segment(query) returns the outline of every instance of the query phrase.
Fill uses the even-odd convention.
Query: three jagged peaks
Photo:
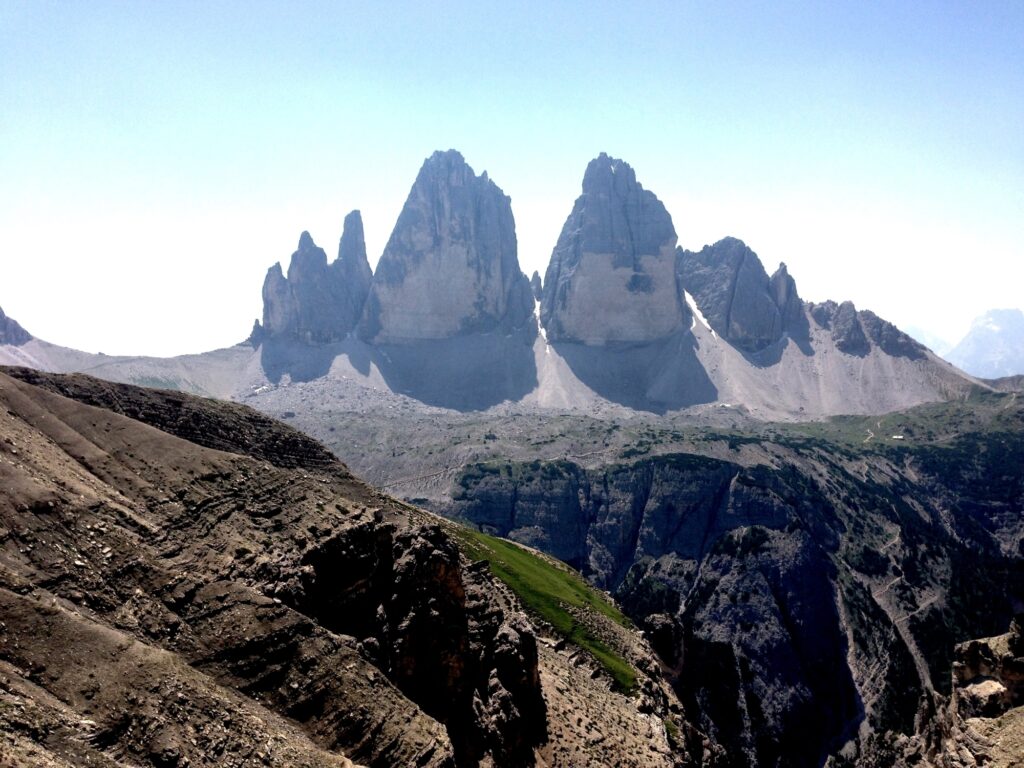
[[[264,311],[249,340],[259,361],[256,367],[245,350],[222,350],[192,362],[185,378],[177,361],[102,360],[103,368],[120,376],[177,381],[208,394],[234,395],[246,376],[275,385],[341,377],[446,409],[485,410],[503,403],[568,410],[614,407],[659,412],[707,406],[736,407],[760,418],[799,418],[842,413],[876,413],[947,399],[983,384],[956,370],[892,325],[849,302],[804,302],[785,264],[769,276],[755,252],[737,238],[726,238],[693,252],[679,247],[672,217],[655,194],[642,186],[629,164],[604,153],[589,162],[545,272],[526,278],[518,261],[515,225],[510,199],[486,173],[476,174],[458,151],[435,152],[421,166],[375,271],[370,268],[360,212],[347,214],[334,260],[304,231],[289,262],[269,268],[263,287]],[[77,370],[83,355],[32,338],[0,313],[0,359],[57,370]]]
[[[784,263],[770,276],[755,252],[741,240],[729,236],[696,252],[679,247],[672,217],[656,195],[642,186],[629,163],[602,153],[587,164],[579,194],[567,216],[544,276],[525,277],[519,264],[512,201],[486,173],[477,174],[458,151],[432,153],[422,164],[375,270],[370,270],[359,211],[347,215],[335,262],[303,231],[286,275],[279,264],[269,269],[264,286],[264,318],[254,331],[253,344],[276,338],[322,345],[351,339],[389,350],[379,363],[392,385],[411,392],[422,382],[423,366],[474,368],[473,401],[485,404],[528,396],[570,407],[594,395],[643,408],[657,402],[677,407],[723,399],[756,402],[778,398],[779,387],[789,387],[784,410],[830,412],[850,407],[850,370],[874,352],[915,361],[924,359],[926,350],[889,323],[846,302],[813,304],[803,301]],[[430,397],[447,404],[462,383],[455,374],[432,388]],[[931,394],[952,372],[935,369],[923,389]],[[842,352],[845,362],[828,355],[811,360],[821,348]],[[540,331],[548,351],[529,351]]]

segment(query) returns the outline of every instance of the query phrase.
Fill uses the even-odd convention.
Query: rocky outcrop
[[[350,765],[389,766],[526,765],[546,732],[535,635],[525,616],[493,602],[494,584],[486,570],[472,570],[446,532],[360,483],[315,443],[244,408],[186,396],[176,405],[162,393],[77,377],[64,388],[58,377],[42,377],[45,389],[0,373],[0,404],[7,415],[0,430],[0,544],[6,555],[0,568],[0,747],[29,755],[47,751],[73,764],[108,764],[104,752],[137,765]],[[26,717],[8,718],[13,697]],[[127,417],[100,406],[112,402]]]
[[[543,294],[542,280],[538,271],[534,271],[530,279],[531,291],[536,302],[537,301],[541,301]]]
[[[862,328],[870,341],[888,355],[917,359],[925,357],[926,353],[926,348],[906,333],[902,331],[893,324],[879,317],[869,310],[859,310],[858,315]]]
[[[469,333],[496,332],[508,333],[526,327],[533,310],[530,283],[519,267],[514,221],[509,197],[484,173],[478,177],[457,151],[436,152],[423,164],[378,264],[361,321],[360,335],[370,342],[400,344],[425,340],[445,339]]]
[[[891,755],[929,750],[925,740],[911,744],[924,723],[937,734],[944,728],[936,703],[949,692],[953,647],[964,637],[1003,626],[1024,594],[1019,512],[1022,501],[1018,472],[1024,449],[1017,435],[1021,406],[1007,398],[967,419],[979,431],[916,446],[920,433],[887,448],[854,450],[849,442],[762,433],[748,438],[701,435],[693,449],[710,455],[676,454],[593,467],[565,461],[492,462],[463,469],[445,513],[549,552],[580,568],[592,582],[612,592],[628,614],[647,632],[687,710],[702,713],[701,729],[728,750],[728,765],[820,766],[831,755],[835,765],[905,765]],[[961,673],[975,711],[992,712],[1017,700],[1020,649],[1009,641],[961,647]],[[989,432],[989,417],[1004,426]]]
[[[581,193],[563,227],[544,278],[541,320],[549,340],[598,345],[617,342],[644,342],[662,338],[686,327],[687,311],[677,290],[674,269],[674,250],[677,239],[671,217],[657,197],[639,184],[631,166],[603,153],[587,165]]]
[[[739,239],[728,237],[697,252],[679,249],[677,264],[678,277],[681,288],[691,294],[710,326],[722,337],[745,352],[758,352],[780,340],[785,332],[795,336],[806,335],[806,324],[802,305],[795,283],[783,263],[770,279],[755,252]]]
[[[294,339],[308,343],[327,343],[343,339],[356,328],[366,300],[372,276],[366,253],[361,216],[357,210],[346,215],[337,259],[329,265],[325,252],[316,246],[308,232],[302,232],[297,252],[293,253],[286,278],[279,263],[268,270],[263,289],[264,312],[262,327],[254,329],[251,339],[255,341],[266,337]]]
[[[785,263],[781,263],[769,281],[770,294],[779,311],[783,330],[794,336],[802,336],[807,334],[807,321],[803,303],[798,294],[795,281],[789,274]]]
[[[991,718],[997,717],[1012,708],[1024,706],[1024,614],[1018,614],[1013,621],[1008,634],[980,640],[973,640],[957,645],[954,653],[953,678],[955,710],[962,718],[981,717]]]
[[[19,346],[28,342],[33,338],[19,323],[5,314],[0,307],[0,344],[5,345]]]
[[[848,301],[838,304],[834,300],[809,305],[809,314],[818,326],[831,332],[831,338],[839,350],[850,355],[863,356],[868,354],[874,345],[889,355],[917,359],[925,357],[927,348],[893,325],[867,310],[858,311],[852,302]]]

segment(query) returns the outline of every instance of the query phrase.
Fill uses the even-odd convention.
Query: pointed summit
[[[581,193],[563,227],[544,278],[541,318],[550,341],[575,341],[597,346],[610,342],[637,342],[663,338],[683,328],[686,311],[678,296],[674,271],[676,235],[670,216],[658,198],[639,184],[631,166],[604,153],[586,166]]]
[[[344,219],[342,236],[339,245],[338,261],[346,262],[357,262],[366,261],[366,251],[363,224],[360,210],[352,210]]]
[[[5,314],[2,308],[0,308],[0,344],[5,345],[20,346],[32,340],[33,336],[26,331],[19,323]]]
[[[286,278],[279,263],[268,271],[263,288],[264,314],[261,334],[252,336],[253,341],[263,337],[295,339],[309,343],[327,343],[341,340],[354,330],[362,311],[372,275],[366,256],[361,218],[357,210],[346,217],[337,260],[329,265],[325,251],[318,247],[309,233],[304,231],[300,236],[298,248],[292,255]]]
[[[423,164],[377,266],[361,325],[361,333],[366,340],[388,344],[447,338],[469,332],[508,331],[525,326],[532,312],[529,282],[519,268],[514,221],[509,197],[485,174],[477,176],[458,151],[436,152]]]
[[[712,245],[707,245],[698,252],[679,249],[677,268],[680,287],[691,295],[712,328],[722,337],[744,352],[758,352],[779,341],[786,332],[801,338],[806,335],[806,318],[795,284],[783,263],[770,279],[757,255],[743,241],[733,237],[726,237]]]
[[[336,261],[330,265],[330,281],[334,288],[339,324],[346,334],[354,330],[358,324],[372,283],[372,272],[367,257],[362,219],[359,210],[353,210],[345,218]]]

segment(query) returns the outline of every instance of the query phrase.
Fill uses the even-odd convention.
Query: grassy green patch
[[[581,578],[578,574],[567,567],[556,565],[508,541],[461,527],[456,533],[467,555],[474,559],[487,561],[493,574],[513,590],[527,609],[553,626],[555,630],[574,644],[590,653],[608,672],[621,690],[628,692],[635,687],[635,674],[630,664],[574,617],[566,608],[573,607],[594,611],[623,626],[629,626],[628,619]]]
[[[664,718],[663,722],[669,742],[674,747],[678,747],[683,745],[681,735],[678,727],[674,721],[669,718]]]

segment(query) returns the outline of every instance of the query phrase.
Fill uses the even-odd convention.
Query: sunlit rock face
[[[674,267],[677,236],[669,213],[653,193],[642,188],[629,164],[602,154],[588,165],[583,181],[582,195],[578,198],[562,230],[543,281],[541,318],[549,340],[580,342],[591,346],[618,342],[645,342],[665,337],[687,326],[687,312],[678,292]]]
[[[435,153],[423,164],[376,269],[361,325],[361,336],[374,343],[401,343],[448,338],[474,332],[508,332],[525,326],[531,318],[533,301],[529,281],[519,268],[515,227],[510,200],[485,172],[479,177],[456,150]]]

